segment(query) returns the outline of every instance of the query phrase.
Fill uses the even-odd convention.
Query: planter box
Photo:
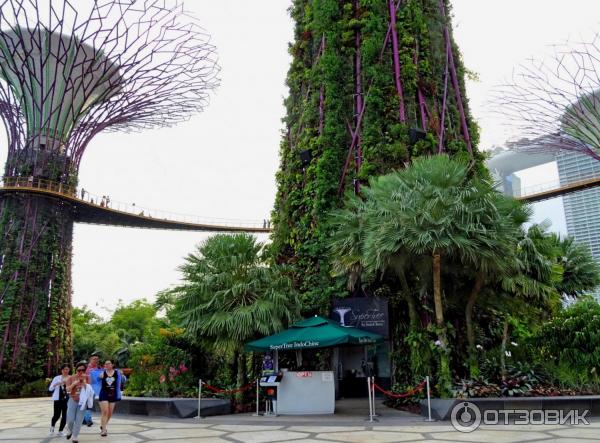
[[[117,402],[114,413],[177,418],[189,418],[196,417],[198,413],[198,399],[193,399],[138,397],[123,397],[122,401]],[[201,402],[201,416],[223,415],[231,413],[231,404],[230,400],[217,399],[211,398],[203,398]],[[95,411],[99,411],[99,407],[97,400],[94,407]]]
[[[483,413],[487,410],[511,410],[515,409],[526,410],[559,410],[567,413],[570,411],[579,411],[580,415],[586,410],[590,411],[586,417],[596,416],[600,416],[600,395],[594,395],[590,396],[567,396],[545,397],[511,397],[489,398],[447,399],[431,399],[431,414],[433,419],[440,420],[450,420],[450,414],[455,405],[465,402],[469,402],[475,404]],[[427,417],[428,411],[426,400],[421,400],[420,404],[421,408],[421,415]]]

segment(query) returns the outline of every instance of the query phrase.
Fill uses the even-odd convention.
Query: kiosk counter
[[[326,348],[337,348],[341,346],[365,346],[383,342],[384,337],[378,334],[351,327],[342,326],[336,321],[321,317],[315,316],[296,323],[289,328],[272,335],[247,343],[244,348],[248,351],[271,353],[274,355],[266,354],[263,361],[263,377],[260,384],[267,389],[268,401],[274,401],[273,413],[286,415],[335,414],[335,402],[336,380],[333,371],[288,371],[282,368],[281,377],[265,376],[265,372],[279,373],[279,361],[278,352],[283,351],[295,351],[300,353],[304,350]],[[332,367],[338,367],[332,363]]]
[[[333,414],[335,411],[335,384],[333,371],[289,371],[283,370],[283,375],[277,393],[277,401],[276,410],[278,414],[287,415]]]

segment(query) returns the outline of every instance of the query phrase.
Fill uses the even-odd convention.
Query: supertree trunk
[[[71,360],[71,280],[70,276],[71,268],[73,222],[71,208],[63,202],[40,196],[22,194],[18,195],[5,195],[0,198],[0,258],[0,335],[2,342],[0,350],[0,377],[9,374],[20,374],[27,378],[37,378],[54,374],[60,364]]]
[[[173,125],[204,109],[208,102],[208,91],[218,85],[215,51],[206,34],[185,12],[180,0],[97,0],[77,3],[77,10],[72,1],[0,0],[0,118],[4,124],[8,141],[8,156],[4,171],[4,180],[48,181],[72,190],[77,184],[77,173],[85,149],[94,136],[103,131],[125,131]],[[74,216],[70,204],[48,197],[22,192],[0,196],[0,377],[20,381],[51,375],[63,361],[71,359],[71,249]]]
[[[280,145],[281,165],[277,174],[278,190],[273,217],[273,249],[279,261],[291,264],[309,312],[326,311],[329,296],[340,291],[330,276],[324,245],[328,236],[327,213],[343,204],[345,191],[360,192],[360,187],[372,177],[405,167],[416,157],[444,152],[474,162],[475,171],[481,168],[483,156],[477,150],[478,132],[471,118],[464,88],[465,69],[453,38],[449,0],[293,0],[290,12],[296,24],[294,41],[290,48],[293,58],[287,78],[290,93],[285,103],[287,109],[285,137]],[[303,150],[311,153],[310,165],[303,164],[299,155]]]

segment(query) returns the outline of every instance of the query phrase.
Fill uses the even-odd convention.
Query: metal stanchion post
[[[371,379],[371,384],[372,394],[371,398],[372,404],[372,413],[373,417],[377,417],[378,416],[376,412],[375,405],[375,385],[374,376],[372,376]]]
[[[371,383],[371,378],[369,377],[367,377],[368,392],[369,408],[369,421],[372,422],[373,422],[372,396]]]
[[[197,419],[200,419],[201,417],[201,399],[202,383],[202,379],[199,379],[198,398],[198,412]]]
[[[430,394],[430,381],[429,376],[426,376],[427,397],[428,417],[425,421],[430,422],[435,421],[431,416],[431,406],[430,399],[431,401]]]
[[[260,378],[257,378],[256,383],[256,413],[252,415],[256,416],[259,416],[259,384]]]

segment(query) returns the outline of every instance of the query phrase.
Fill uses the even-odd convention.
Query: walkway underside
[[[266,222],[243,222],[229,221],[225,219],[213,222],[202,222],[179,220],[158,211],[141,210],[131,205],[121,210],[121,204],[111,203],[106,203],[97,198],[90,198],[88,193],[88,199],[78,197],[82,193],[75,190],[64,189],[55,183],[37,181],[33,182],[19,176],[18,180],[5,178],[0,187],[0,199],[9,194],[37,194],[63,201],[71,205],[73,209],[75,222],[93,224],[151,229],[211,232],[232,232],[267,233],[271,230],[266,226]],[[194,217],[180,216],[182,218],[192,218]],[[118,208],[110,207],[114,205]]]
[[[566,185],[524,195],[517,197],[518,200],[532,203],[550,199],[575,192],[600,186],[600,177],[596,177],[574,182]]]
[[[107,202],[86,192],[82,192],[75,189],[66,189],[55,183],[19,177],[15,178],[5,178],[0,183],[0,199],[3,195],[14,194],[37,194],[60,200],[70,204],[74,210],[74,222],[93,224],[151,229],[209,232],[230,232],[269,233],[271,230],[266,221],[258,222],[235,221],[222,219],[204,222],[198,221],[191,216],[179,216],[159,211],[146,210],[134,205],[124,205],[119,203]],[[519,200],[532,203],[554,198],[575,192],[600,186],[600,177],[595,177],[566,185],[516,197]]]

